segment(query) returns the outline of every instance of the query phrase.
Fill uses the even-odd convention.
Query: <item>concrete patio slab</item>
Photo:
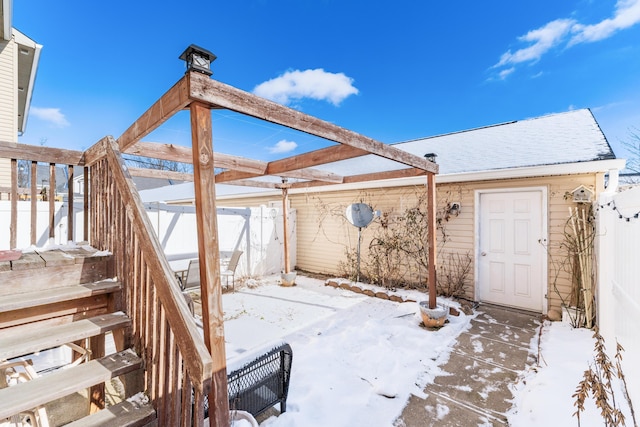
[[[471,321],[471,328],[466,332],[461,334],[448,361],[442,368],[445,374],[436,378],[424,391],[424,396],[412,396],[402,414],[396,421],[395,427],[455,426],[500,426],[507,425],[506,413],[511,407],[512,392],[510,386],[516,382],[519,374],[528,364],[534,362],[534,357],[529,350],[531,341],[535,334],[539,325],[539,314],[520,311],[507,308],[482,304],[477,309],[477,317]]]

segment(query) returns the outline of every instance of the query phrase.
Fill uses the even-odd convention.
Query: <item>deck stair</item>
[[[139,392],[144,372],[142,361],[132,348],[123,348],[127,329],[131,327],[131,320],[120,309],[121,285],[117,280],[109,279],[110,256],[84,248],[25,253],[19,260],[0,262],[0,426],[13,425],[8,422],[28,419],[31,425],[112,426],[152,426],[157,424],[154,407]],[[33,373],[32,360],[41,352],[62,346],[75,344],[87,350],[88,360],[35,375],[28,375],[23,372]],[[103,408],[105,385],[115,378],[125,376],[133,379],[121,400]],[[51,415],[51,412],[76,413],[82,418],[75,417]],[[113,344],[107,344],[107,336]]]

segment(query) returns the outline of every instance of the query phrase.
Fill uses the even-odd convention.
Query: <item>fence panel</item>
[[[282,208],[255,207],[253,208],[218,208],[217,213],[219,248],[223,258],[228,258],[234,250],[242,250],[243,254],[236,270],[236,277],[253,277],[278,273],[283,269],[284,261]],[[186,258],[196,258],[198,250],[195,209],[191,206],[178,206],[159,203],[146,203],[145,208],[169,262]],[[296,211],[290,208],[288,216],[290,263],[294,267],[296,260]]]
[[[640,186],[615,195],[603,194],[598,202],[598,300],[598,322],[601,333],[605,339],[609,350],[614,352],[616,340],[626,349],[623,355],[623,369],[630,387],[629,391],[632,399],[640,399],[640,366],[637,362],[640,358],[640,334],[635,330],[640,323]]]
[[[54,229],[54,237],[50,239],[49,220],[49,202],[38,201],[36,205],[37,212],[35,225],[36,233],[36,241],[35,246],[41,248],[53,244],[67,244],[68,240],[68,202],[55,202]],[[31,201],[17,201],[17,235],[16,248],[23,249],[30,247]],[[0,201],[0,250],[10,249],[9,230],[9,224],[11,224],[11,201]],[[74,203],[74,219],[73,223],[74,229],[74,242],[82,241],[83,233],[82,228],[84,224],[84,208],[82,203]]]

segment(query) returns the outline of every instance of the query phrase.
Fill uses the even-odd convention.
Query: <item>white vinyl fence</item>
[[[49,242],[49,202],[37,201],[36,240],[35,247],[43,247],[49,244],[67,244],[67,203],[55,202],[54,228],[54,240]],[[16,248],[23,249],[30,247],[31,234],[31,201],[17,201],[18,214],[17,219],[17,237]],[[11,201],[0,201],[0,250],[10,249]],[[75,203],[74,208],[74,241],[80,241],[83,237],[83,223],[84,219],[83,203]]]
[[[219,232],[219,247],[222,258],[228,258],[235,249],[243,251],[236,273],[236,277],[253,277],[278,273],[284,269],[284,251],[282,209],[269,207],[257,208],[219,208],[217,212],[217,220]],[[160,203],[146,203],[145,207],[162,246],[169,261],[184,259],[197,258],[198,254],[195,208],[191,206],[173,206]],[[54,236],[53,242],[49,240],[49,231],[48,216],[49,202],[37,202],[36,247],[44,247],[50,244],[67,244],[67,203],[55,203]],[[17,248],[24,249],[30,247],[30,201],[18,201],[17,234]],[[0,201],[0,250],[10,249],[10,221],[11,208],[10,201]],[[290,267],[294,267],[296,263],[296,211],[290,208],[288,215]],[[76,203],[74,207],[74,243],[83,239],[83,203]]]
[[[629,386],[629,393],[634,402],[640,402],[640,333],[636,330],[640,325],[640,186],[617,194],[603,194],[598,201],[597,225],[598,231],[597,253],[598,257],[598,323],[601,333],[604,338],[609,352],[614,353],[617,341],[624,347],[622,367]]]
[[[284,250],[282,210],[278,208],[260,207],[256,208],[217,208],[219,247],[222,258],[228,258],[234,250],[241,250],[243,253],[236,271],[236,277],[254,277],[278,273],[284,269]],[[169,261],[198,257],[198,252],[195,207],[167,205],[162,203],[146,203],[145,207],[162,246]],[[289,210],[288,215],[290,266],[294,268],[296,261],[296,210]]]

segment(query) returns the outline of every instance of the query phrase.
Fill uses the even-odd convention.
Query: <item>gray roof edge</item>
[[[613,159],[617,158],[610,144],[599,123],[595,117],[591,109],[587,108],[593,120],[602,136],[607,147],[608,147],[609,153],[605,153],[599,155],[603,160],[606,159]]]
[[[609,143],[600,126],[590,108],[583,108],[579,109],[562,112],[551,113],[540,116],[527,118],[519,120],[515,120],[494,124],[446,133],[437,134],[425,137],[421,137],[392,143],[388,145],[396,145],[439,138],[441,137],[473,132],[481,130],[499,127],[506,126],[522,122],[541,120],[547,119],[551,117],[568,114],[570,114],[581,111],[588,111],[607,144],[612,154],[613,152]]]

